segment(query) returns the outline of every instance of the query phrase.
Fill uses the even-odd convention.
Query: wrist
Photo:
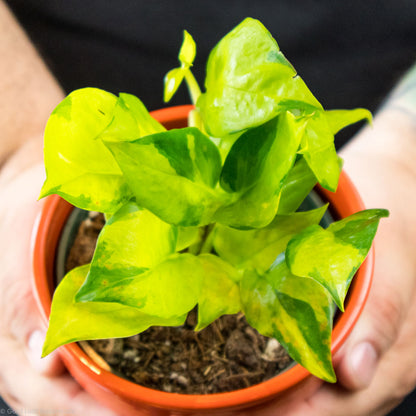
[[[350,158],[361,158],[363,163],[369,162],[383,164],[388,164],[397,165],[396,168],[404,170],[409,174],[413,174],[416,181],[416,167],[414,163],[416,159],[416,122],[406,114],[394,108],[385,107],[381,112],[376,115],[373,125],[365,128],[346,146],[341,150],[341,155],[347,163]]]

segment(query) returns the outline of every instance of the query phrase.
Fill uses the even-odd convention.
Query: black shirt
[[[182,40],[183,28],[191,33],[197,44],[197,58],[194,66],[196,77],[202,87],[206,60],[210,49],[229,31],[247,16],[258,18],[269,30],[278,42],[281,49],[326,109],[364,107],[374,111],[404,71],[416,60],[416,2],[412,0],[351,0],[347,1],[319,0],[221,0],[200,1],[170,0],[122,0],[117,2],[109,0],[6,0],[66,91],[88,86],[103,88],[114,93],[129,92],[139,96],[150,110],[163,107],[163,77],[167,71],[178,65],[177,56]],[[182,87],[170,104],[189,103],[186,89]]]

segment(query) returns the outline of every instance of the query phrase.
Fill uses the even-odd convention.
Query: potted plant
[[[180,66],[166,74],[164,100],[168,101],[185,79],[195,108],[188,106],[161,110],[150,115],[138,97],[122,93],[117,96],[91,87],[73,92],[53,111],[45,130],[45,162],[47,177],[40,196],[49,196],[37,229],[34,254],[36,294],[49,327],[44,348],[45,355],[58,347],[71,373],[87,390],[121,413],[162,415],[195,410],[213,413],[227,409],[250,407],[296,387],[299,382],[316,386],[317,380],[336,382],[331,356],[351,330],[367,296],[372,272],[372,256],[360,267],[369,252],[380,218],[389,215],[385,209],[364,210],[361,200],[343,171],[334,146],[334,133],[352,123],[372,117],[366,109],[325,111],[281,52],[275,40],[259,21],[248,18],[222,39],[212,51],[207,64],[206,91],[202,93],[191,72],[196,49],[194,41],[186,31],[179,55]],[[131,336],[154,326],[178,326],[184,324],[187,314],[197,307],[197,332],[225,314],[243,312],[250,325],[263,335],[277,339],[298,364],[262,384],[229,393],[190,396],[161,392],[131,383],[97,366],[74,342],[90,339]],[[53,193],[81,209],[104,212],[106,219],[91,263],[70,271],[55,291],[49,317],[50,297],[54,289],[52,256],[64,223],[72,207]],[[296,211],[317,183],[326,205],[307,211]],[[327,208],[338,220],[323,229],[319,224]],[[333,329],[335,306],[341,311]]]

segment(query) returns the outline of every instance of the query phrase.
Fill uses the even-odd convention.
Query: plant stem
[[[213,239],[213,234],[212,232],[215,226],[215,224],[211,224],[207,226],[206,225],[204,238],[200,249],[199,254],[209,253],[212,251],[213,245],[212,243]]]
[[[201,94],[201,91],[199,86],[194,76],[189,68],[188,67],[185,74],[185,78],[188,88],[192,103],[193,103],[195,106],[198,99]]]
[[[200,240],[195,243],[188,248],[188,252],[196,256],[200,254],[207,253],[211,252],[212,248],[212,242],[213,236],[212,231],[215,225],[216,224],[210,224],[201,228],[201,236]]]

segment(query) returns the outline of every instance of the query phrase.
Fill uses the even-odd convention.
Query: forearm
[[[30,140],[35,140],[39,145],[26,145],[30,150],[27,156],[18,158],[27,161],[27,159],[40,160],[42,146],[41,141],[43,132],[48,116],[56,105],[63,97],[63,92],[56,81],[47,68],[31,43],[5,4],[0,0],[0,89],[1,93],[0,108],[0,167],[2,167],[7,159]]]

